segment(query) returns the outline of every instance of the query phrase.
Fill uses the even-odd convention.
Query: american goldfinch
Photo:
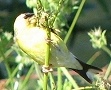
[[[34,60],[38,63],[42,65],[44,65],[45,59],[46,49],[45,44],[46,46],[47,40],[46,42],[47,36],[46,29],[42,27],[38,27],[37,24],[37,17],[32,13],[25,13],[20,15],[16,18],[16,19],[14,23],[14,39],[17,44],[20,48],[22,50]],[[53,67],[64,67],[69,68],[73,70],[79,74],[81,76],[87,81],[90,83],[92,83],[92,77],[91,75],[100,73],[98,72],[103,70],[96,67],[86,64],[81,61],[69,51],[66,45],[63,41],[59,36],[52,32],[51,33],[51,40],[50,51],[50,55],[49,64]]]

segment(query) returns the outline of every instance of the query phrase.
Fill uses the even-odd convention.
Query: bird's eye
[[[35,14],[33,13],[25,13],[24,19],[26,19],[33,16]]]

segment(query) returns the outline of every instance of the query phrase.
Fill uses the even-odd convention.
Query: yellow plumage
[[[45,53],[46,48],[47,38],[47,34],[45,28],[39,27],[36,26],[36,17],[35,15],[30,13],[25,13],[27,14],[22,14],[17,17],[14,24],[14,34],[15,41],[22,50],[37,62],[40,64],[44,65],[45,57],[46,51]],[[101,71],[101,69],[86,64],[77,59],[67,48],[65,44],[61,38],[55,34],[51,32],[51,38],[50,55],[49,64],[53,66],[54,67],[62,67],[71,68],[77,72],[83,77],[89,82],[91,82],[87,75],[90,69],[90,68],[95,70],[93,71]],[[87,74],[83,76],[82,76],[81,71],[85,71],[83,73]],[[83,67],[86,66],[86,68]]]

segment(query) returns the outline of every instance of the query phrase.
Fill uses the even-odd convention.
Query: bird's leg
[[[43,65],[42,68],[42,72],[46,73],[51,72],[53,71],[52,66],[51,64],[48,66]]]

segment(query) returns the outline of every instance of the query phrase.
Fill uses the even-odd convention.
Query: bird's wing
[[[51,33],[51,37],[52,41],[51,46],[51,58],[50,62],[56,66],[60,67],[64,66],[62,67],[70,68],[72,68],[76,69],[81,70],[82,68],[81,64],[77,61],[79,60],[76,60],[75,56],[69,51],[66,45],[61,38],[53,33]]]

